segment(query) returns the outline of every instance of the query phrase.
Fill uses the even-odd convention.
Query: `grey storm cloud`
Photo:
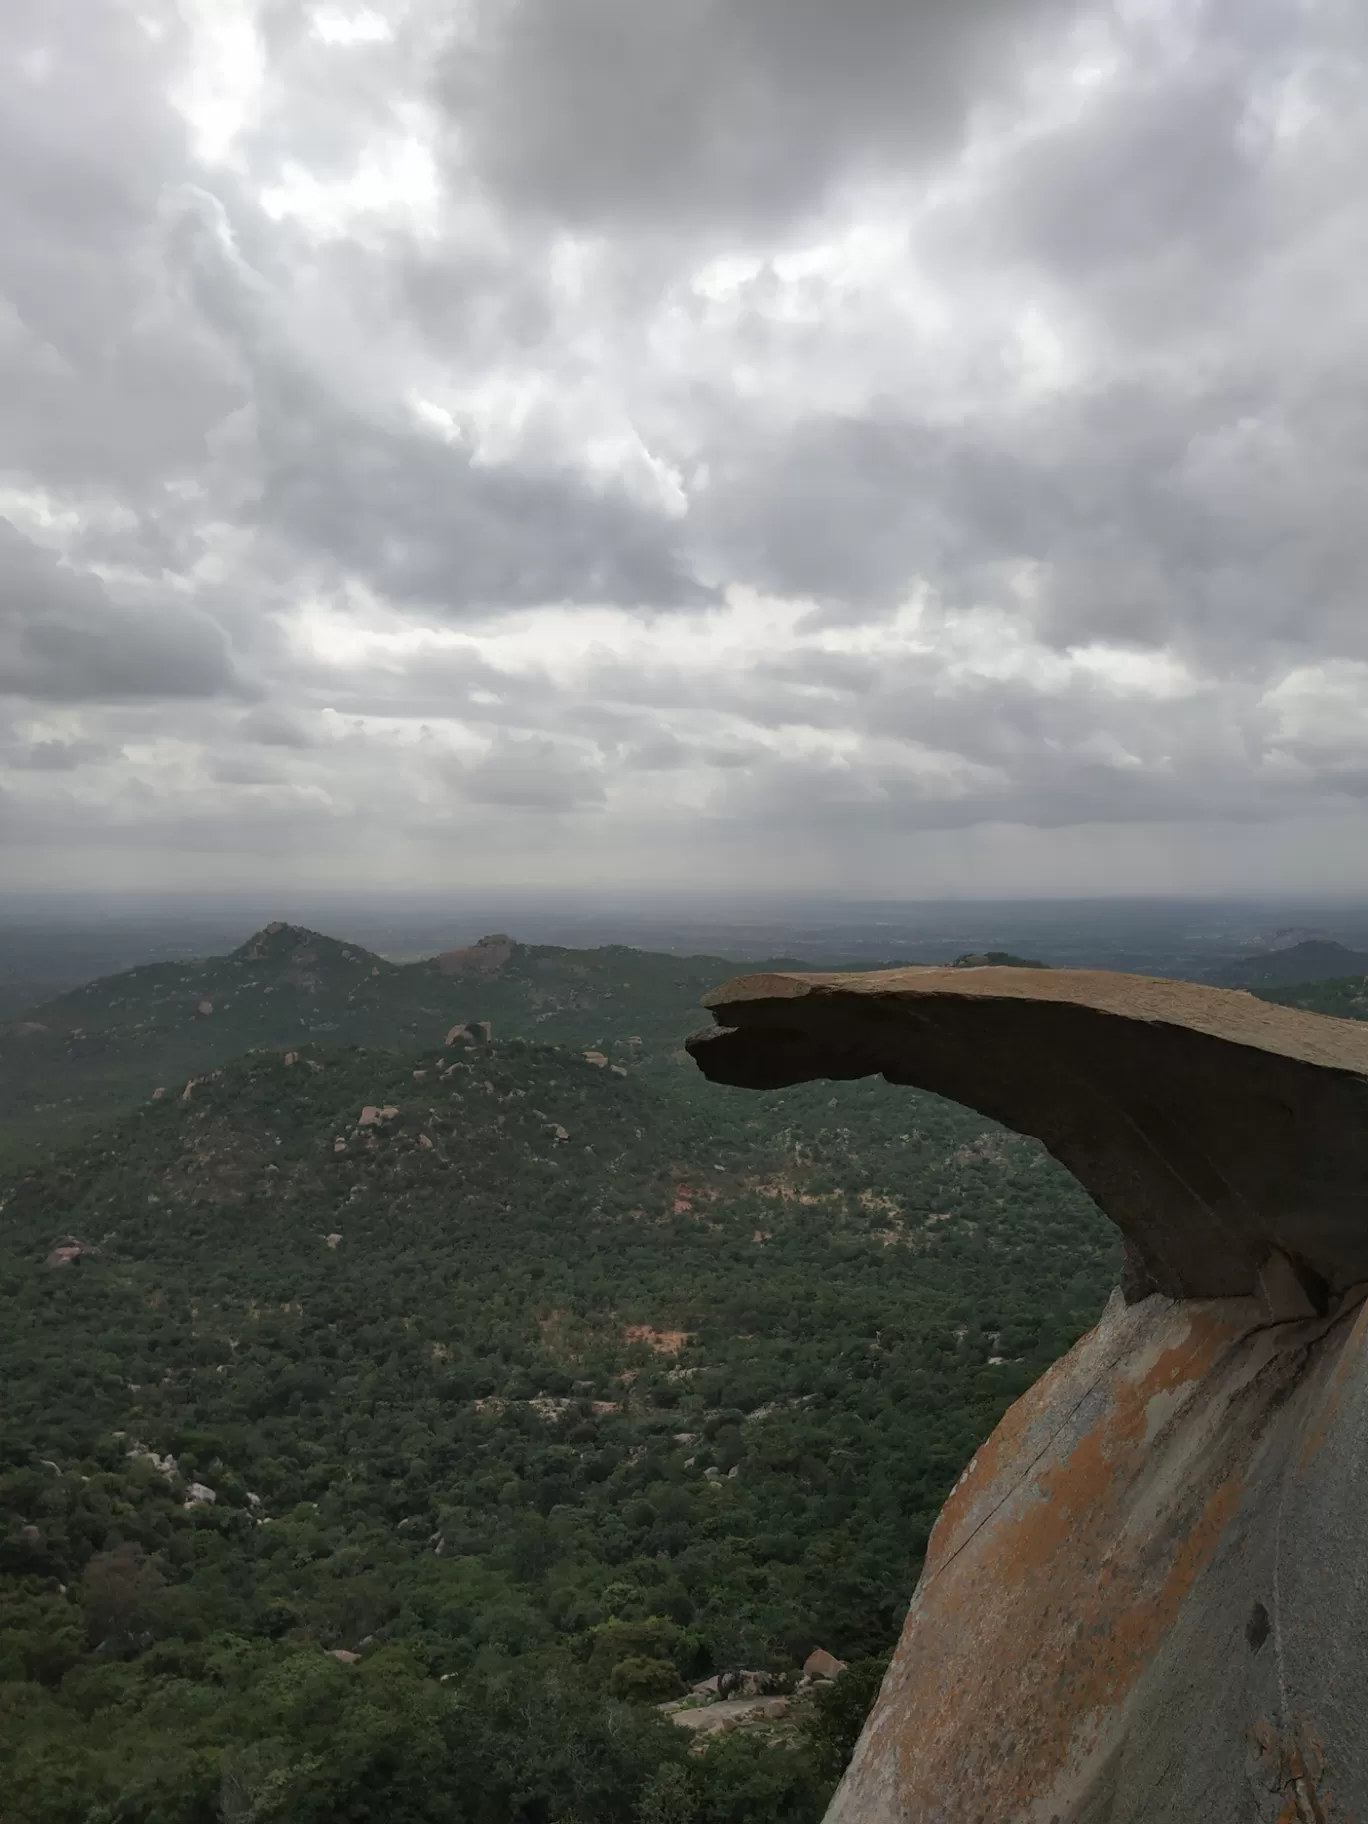
[[[603,804],[605,795],[601,772],[593,757],[567,743],[541,737],[526,735],[499,737],[481,761],[458,777],[461,790],[472,803],[522,810],[564,811]]]
[[[262,704],[247,713],[237,724],[236,731],[239,739],[255,745],[302,750],[314,746],[314,738],[304,721],[287,708],[278,705]]]
[[[241,518],[332,573],[359,577],[388,598],[457,613],[554,601],[616,603],[650,610],[709,600],[715,592],[689,571],[669,520],[549,459],[529,458],[517,466],[482,463],[477,452],[422,428],[402,400],[376,405],[371,388],[346,389],[313,352],[286,333],[284,300],[273,294],[271,275],[251,270],[240,256],[228,213],[204,195],[187,194],[176,225],[176,248],[206,321],[214,325],[242,371],[253,376],[253,412],[243,437],[254,475],[237,508]],[[387,298],[379,293],[371,308],[383,309]]]
[[[134,9],[97,3],[50,7],[41,0],[13,0],[5,15],[6,56],[0,78],[0,290],[0,468],[71,487],[112,488],[134,501],[172,470],[202,461],[209,432],[246,394],[215,340],[185,305],[166,263],[162,209],[168,185],[182,177],[189,158],[184,124],[165,91],[179,75],[177,13],[166,5],[148,7],[143,17],[163,28],[159,37],[140,27]]]
[[[18,756],[10,758],[8,763],[16,768],[42,772],[69,772],[81,767],[98,763],[110,757],[110,751],[102,742],[86,739],[63,740],[54,738],[34,743]]]
[[[397,884],[478,852],[521,877],[704,870],[714,854],[809,883],[825,867],[845,885],[917,878],[911,855],[963,851],[991,884],[988,827],[1044,832],[1084,879],[1098,831],[1166,830],[1190,865],[1201,828],[1231,828],[1231,881],[1276,876],[1275,825],[1336,880],[1361,842],[1368,775],[1368,383],[1358,301],[1368,277],[1368,24],[1338,0],[1204,0],[1152,6],[1081,0],[476,0],[458,12],[433,0],[318,8],[304,1],[12,0],[0,80],[0,803],[21,872],[73,874],[102,842],[176,871],[179,851],[338,873],[368,844]]]
[[[9,523],[0,519],[0,692],[54,701],[105,702],[144,698],[208,697],[240,689],[222,631],[192,608],[170,602],[116,601],[98,577],[74,571],[21,536]]]
[[[944,152],[958,140],[970,109],[1021,74],[1022,57],[1043,25],[1059,23],[1077,9],[1062,0],[843,0],[678,0],[672,5],[641,5],[632,0],[509,0],[476,9],[471,29],[459,36],[444,65],[440,90],[453,116],[460,150],[508,204],[592,228],[625,224],[667,234],[726,223],[767,221],[809,211],[837,181]]]

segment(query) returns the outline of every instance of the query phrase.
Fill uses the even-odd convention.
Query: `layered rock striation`
[[[873,1074],[947,1095],[1041,1140],[1085,1185],[1126,1238],[1128,1278],[1095,1328],[1013,1407],[970,1465],[939,1518],[894,1662],[829,1814],[829,1824],[1298,1824],[1368,1819],[1368,1179],[1368,1027],[1265,1005],[1237,992],[1100,973],[990,968],[739,977],[709,997],[718,1025],[688,1045],[710,1078],[756,1088]]]

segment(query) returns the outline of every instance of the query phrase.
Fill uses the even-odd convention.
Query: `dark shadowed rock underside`
[[[1264,1005],[1236,992],[1098,973],[930,970],[859,976],[761,975],[736,979],[709,998],[720,1026],[688,1046],[710,1078],[756,1088],[872,1074],[948,1095],[1046,1143],[1122,1229],[1134,1270],[1129,1302],[1115,1295],[1100,1323],[1013,1407],[970,1465],[938,1520],[893,1664],[829,1812],[834,1824],[1368,1824],[1368,1193],[1368,1028]]]
[[[1040,1140],[1072,1171],[1125,1236],[1137,1293],[1157,1289],[1175,1298],[1252,1295],[1274,1249],[1290,1262],[1314,1303],[1368,1278],[1368,1026],[1265,1004],[1245,993],[1104,972],[910,969],[855,975],[766,974],[738,977],[707,997],[719,1026],[687,1042],[699,1066],[713,1080],[757,1089],[870,1075],[940,1093]]]

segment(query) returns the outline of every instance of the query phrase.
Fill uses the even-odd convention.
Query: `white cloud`
[[[851,5],[640,8],[623,0],[373,1],[144,0],[138,9],[16,0],[0,94],[0,512],[11,524],[0,582],[0,777],[19,873],[34,881],[111,868],[111,842],[174,880],[187,839],[202,858],[218,834],[237,871],[346,873],[345,825],[402,883],[479,857],[488,880],[692,878],[716,867],[849,890],[1169,889],[1367,880],[1368,420],[1356,302],[1368,273],[1366,38],[1342,8],[989,0],[981,7]]]

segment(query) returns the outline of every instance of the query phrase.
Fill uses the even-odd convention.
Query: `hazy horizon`
[[[225,953],[273,919],[302,925],[402,960],[431,955],[499,930],[522,942],[594,949],[606,945],[737,960],[789,956],[820,965],[947,961],[974,950],[1008,950],[1064,967],[1092,967],[1193,976],[1250,951],[1312,937],[1327,938],[1351,948],[1368,948],[1368,902],[1297,898],[1183,899],[1146,898],[881,901],[802,895],[763,898],[712,895],[527,893],[394,894],[375,891],[344,894],[0,895],[0,976],[12,984],[3,998],[11,1008],[35,1003],[21,983],[71,984],[150,961]]]

